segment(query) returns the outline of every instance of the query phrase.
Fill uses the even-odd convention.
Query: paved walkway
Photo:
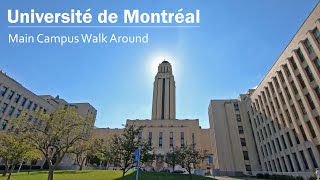
[[[262,180],[257,178],[243,177],[235,177],[221,176],[216,176],[215,179],[220,180]],[[213,176],[209,176],[207,177],[213,178]]]

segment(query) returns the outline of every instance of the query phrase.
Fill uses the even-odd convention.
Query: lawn
[[[110,179],[121,180],[122,175],[122,171],[106,170],[85,170],[81,171],[55,171],[54,178],[56,180],[108,180]],[[180,174],[163,173],[157,172],[140,172],[139,175],[139,179],[142,180],[183,180],[188,179],[188,175]],[[46,180],[47,178],[47,172],[45,171],[42,171],[38,172],[32,172],[28,174],[24,172],[18,174],[14,173],[11,179],[14,180]],[[127,180],[135,180],[136,173],[132,171],[128,171],[125,178]],[[193,175],[193,180],[205,180],[211,179],[205,177]],[[1,177],[0,177],[1,180],[3,178]]]

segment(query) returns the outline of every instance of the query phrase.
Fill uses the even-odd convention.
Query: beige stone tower
[[[172,73],[172,68],[171,64],[167,61],[163,61],[158,67],[158,72],[156,76],[155,77],[153,94],[152,115],[152,120],[170,120],[168,119],[174,120],[176,119],[175,104],[175,84],[174,77]]]

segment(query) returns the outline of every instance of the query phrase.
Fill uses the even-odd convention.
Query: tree
[[[184,147],[180,147],[179,163],[177,164],[179,164],[187,169],[187,172],[188,170],[190,180],[192,180],[192,177],[191,172],[192,166],[195,167],[195,165],[196,165],[202,162],[208,155],[207,150],[202,151],[195,149],[194,145],[185,145]]]
[[[172,147],[172,149],[168,152],[166,154],[166,163],[167,163],[173,167],[173,172],[175,169],[175,167],[180,160],[179,157],[180,159],[180,148],[178,147]]]
[[[9,174],[7,180],[10,180],[11,176],[16,164],[20,162],[32,160],[30,159],[40,159],[40,154],[29,142],[15,134],[11,134],[10,132],[3,132],[1,133],[0,134],[0,158],[5,161],[5,170],[3,174],[4,177],[9,170],[9,172]],[[10,172],[9,169],[10,167],[11,167]]]
[[[54,171],[58,166],[61,161],[67,153],[69,153],[73,146],[82,140],[85,140],[91,134],[93,119],[91,116],[84,116],[79,113],[74,107],[61,107],[57,110],[50,114],[40,111],[33,112],[31,117],[35,120],[34,121],[30,120],[30,116],[26,113],[25,113],[17,119],[15,126],[16,131],[20,133],[27,141],[33,144],[33,146],[41,152],[45,158],[47,162],[49,167],[48,180],[53,180],[54,175]]]
[[[124,177],[127,171],[133,166],[134,162],[134,153],[136,149],[140,146],[140,147],[142,151],[140,153],[141,157],[145,156],[147,154],[148,150],[142,150],[144,149],[148,149],[151,151],[152,149],[149,144],[144,142],[144,140],[138,138],[139,133],[143,131],[143,126],[137,127],[133,125],[126,125],[124,132],[120,135],[114,135],[111,142],[111,147],[110,149],[113,156],[112,161],[115,166],[117,165],[121,167],[123,173],[122,174],[122,179],[124,179]]]
[[[75,157],[74,159],[76,163],[79,167],[80,172],[81,171],[85,162],[87,159],[88,155],[93,149],[95,145],[93,139],[89,139],[87,140],[80,140],[79,142],[75,143],[73,147],[72,148],[71,147],[69,152],[75,155]]]
[[[102,139],[100,140],[97,139],[95,145],[96,143],[95,148],[90,155],[90,157],[94,157],[92,158],[94,161],[95,157],[99,159],[100,161],[100,163],[105,164],[108,168],[109,163],[111,162],[112,158],[113,155],[111,153],[110,146],[109,142],[104,142]]]

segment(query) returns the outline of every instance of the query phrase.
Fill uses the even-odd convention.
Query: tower
[[[175,107],[175,84],[174,77],[172,73],[172,68],[171,64],[167,61],[163,61],[158,67],[158,72],[156,76],[155,77],[153,93],[152,114],[152,120],[174,120],[176,119],[175,114],[176,116]]]

